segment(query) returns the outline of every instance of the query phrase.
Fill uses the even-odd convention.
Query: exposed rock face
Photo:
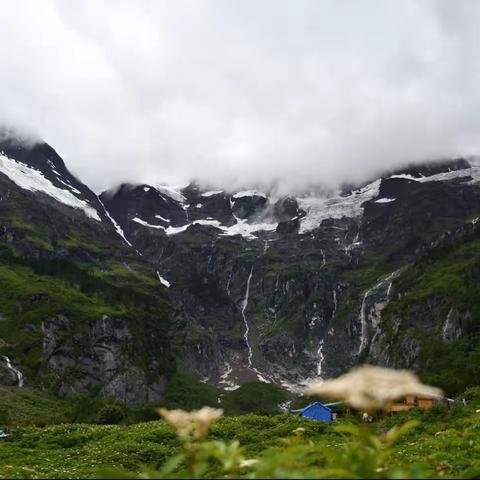
[[[456,309],[452,307],[449,312],[442,328],[442,340],[448,343],[452,343],[457,340],[461,338],[464,333],[468,330],[468,328],[472,322],[472,316],[470,312],[466,312],[462,313]]]
[[[299,231],[300,227],[300,222],[299,218],[295,218],[293,219],[279,222],[279,223],[276,228],[276,232],[280,234],[289,234],[296,233]]]
[[[288,221],[298,215],[299,208],[298,203],[296,199],[292,197],[285,197],[280,199],[275,203],[274,208],[275,214],[279,221],[279,222],[283,222]]]
[[[232,213],[238,218],[243,220],[256,221],[262,218],[262,217],[269,204],[267,197],[259,194],[247,194],[249,195],[233,196],[232,199]]]
[[[430,176],[445,172],[455,171],[468,169],[470,166],[469,162],[463,158],[458,158],[454,159],[447,159],[440,161],[428,162],[430,163],[411,164],[393,171],[394,174],[403,174],[410,175],[417,178]]]
[[[166,383],[164,377],[158,374],[161,358],[153,358],[146,369],[137,365],[139,356],[135,349],[135,341],[126,322],[120,319],[112,319],[105,316],[101,319],[81,326],[64,316],[48,319],[43,326],[43,354],[49,368],[58,378],[60,394],[83,393],[98,390],[103,397],[119,399],[129,406],[136,406],[151,402],[158,401],[162,398]]]
[[[109,217],[96,195],[69,172],[61,158],[46,144],[27,144],[16,141],[2,141],[0,145],[0,264],[2,268],[0,312],[0,382],[21,387],[16,368],[30,385],[45,385],[55,373],[59,393],[99,392],[105,397],[113,396],[133,406],[161,398],[167,375],[174,365],[168,346],[168,320],[169,305],[163,287],[155,274],[155,269],[138,255],[127,243],[119,227]],[[121,304],[127,319],[102,319],[102,310],[111,310],[112,303]],[[87,307],[96,303],[98,313],[92,314]],[[1,359],[3,354],[11,356],[11,366]],[[74,308],[70,304],[73,298],[81,299]],[[43,358],[38,359],[38,352],[43,352]],[[96,294],[102,300],[95,302]],[[155,313],[149,312],[144,303]]]
[[[14,366],[12,364],[11,360],[5,356],[0,357],[0,384],[9,386],[24,387],[24,378],[22,373]]]
[[[109,204],[109,195],[104,195],[101,197],[103,202],[109,206],[109,210],[111,214],[122,227],[128,232],[128,220],[136,218],[140,218],[151,225],[157,225],[165,227],[182,225],[187,222],[187,216],[185,211],[178,202],[176,202],[167,195],[165,195],[155,188],[145,185],[135,185],[122,184],[115,193],[116,200],[115,205]]]
[[[255,230],[252,238],[218,230],[215,225],[195,224],[175,235],[146,226],[129,227],[131,241],[162,273],[171,283],[170,294],[175,307],[174,321],[181,335],[174,342],[181,365],[207,381],[229,388],[251,379],[274,382],[294,388],[317,376],[334,376],[353,364],[366,360],[391,366],[417,366],[420,347],[415,338],[404,337],[402,331],[412,325],[439,332],[438,317],[432,313],[411,311],[408,318],[396,318],[387,332],[383,316],[384,309],[399,293],[395,288],[396,280],[412,260],[422,255],[452,223],[460,227],[465,220],[480,211],[480,188],[473,181],[459,182],[466,167],[464,178],[473,173],[468,164],[460,161],[420,172],[435,174],[434,182],[420,176],[421,181],[408,178],[383,178],[376,188],[366,186],[362,191],[372,193],[363,206],[363,215],[344,218],[326,217],[308,232],[299,233],[302,222],[315,212],[300,209],[298,199],[289,197],[270,203],[269,197],[251,192],[237,199],[233,193],[228,201],[236,221],[263,222],[267,211],[276,223],[275,231]],[[386,255],[383,273],[366,283],[358,281],[373,255]],[[337,201],[339,211],[348,212],[359,193],[355,191]],[[227,218],[222,202],[219,212],[211,211],[211,219]],[[184,208],[191,212],[190,192],[184,190]],[[208,196],[225,198],[225,192],[208,192]],[[422,304],[417,308],[431,310],[432,306]],[[108,201],[114,206],[116,201],[114,194]],[[196,186],[197,199],[203,195]]]
[[[62,395],[97,390],[105,397],[113,396],[132,406],[161,399],[169,371],[176,365],[215,385],[231,389],[248,380],[272,382],[299,390],[310,378],[334,376],[357,363],[366,361],[396,367],[418,367],[422,345],[414,331],[424,331],[444,342],[455,342],[475,325],[474,314],[445,297],[432,296],[397,310],[390,307],[409,292],[403,280],[413,265],[440,256],[443,248],[455,248],[468,238],[479,236],[480,196],[480,169],[461,159],[439,164],[409,167],[360,187],[348,186],[340,193],[308,193],[279,199],[268,192],[206,190],[195,184],[177,190],[159,185],[123,185],[98,197],[69,173],[59,156],[46,145],[31,147],[3,144],[3,149],[16,173],[37,178],[44,186],[41,191],[20,186],[5,165],[0,164],[0,246],[12,255],[44,262],[66,261],[95,271],[95,280],[102,279],[105,299],[141,284],[139,290],[127,291],[131,308],[129,316],[86,315],[76,318],[61,311],[41,319],[44,327],[23,320],[33,304],[49,305],[51,298],[40,291],[16,298],[15,326],[33,337],[42,339],[43,367],[29,377],[54,375]],[[12,374],[0,365],[0,381],[12,382]],[[42,275],[62,276],[64,272],[46,270],[43,263],[38,267]],[[4,344],[0,352],[7,354],[12,345]],[[90,277],[82,284],[89,293]],[[24,356],[32,345],[24,343]],[[14,360],[21,366],[21,355]]]
[[[298,232],[301,225],[301,218],[305,216],[306,212],[300,208],[296,199],[292,197],[284,197],[277,201],[274,206],[274,210],[275,218],[278,219],[278,225],[276,229],[277,233],[282,234],[289,234]]]

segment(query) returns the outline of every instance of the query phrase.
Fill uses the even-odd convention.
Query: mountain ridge
[[[2,283],[9,286],[3,300],[6,322],[0,322],[0,353],[14,360],[29,382],[63,395],[98,390],[102,396],[115,396],[130,405],[161,400],[173,371],[185,371],[217,387],[233,391],[247,381],[269,382],[297,392],[313,378],[334,376],[364,360],[396,367],[413,367],[420,371],[430,362],[422,357],[429,346],[409,336],[409,328],[420,326],[423,321],[399,300],[412,297],[404,278],[416,284],[411,272],[420,272],[418,265],[428,264],[450,233],[458,239],[448,247],[454,252],[477,239],[476,219],[480,216],[480,166],[463,158],[390,172],[367,184],[327,194],[276,197],[257,190],[236,191],[206,190],[193,183],[179,191],[164,186],[126,185],[97,196],[70,173],[61,158],[46,144],[15,146],[0,144],[0,198]],[[456,344],[476,332],[477,319],[474,304],[432,289],[431,296],[413,299],[425,316],[427,329],[441,345]],[[84,296],[68,305],[76,288]],[[5,364],[3,377],[4,381],[13,380]],[[27,277],[36,279],[27,289]],[[139,350],[130,350],[128,344],[137,344]],[[81,345],[87,356],[74,345]]]

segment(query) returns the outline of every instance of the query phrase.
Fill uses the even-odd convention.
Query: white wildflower
[[[299,435],[304,433],[305,432],[305,428],[301,427],[299,427],[295,429],[291,432]]]
[[[240,462],[240,467],[244,468],[245,467],[250,467],[258,463],[259,460],[255,459],[246,459]]]
[[[369,411],[383,409],[395,400],[411,395],[431,398],[441,396],[442,390],[422,384],[413,372],[405,370],[394,370],[368,365],[356,368],[336,379],[318,382],[309,386],[306,391],[306,395],[317,395],[333,399],[343,400],[355,409]]]
[[[206,438],[211,427],[223,414],[223,409],[215,409],[208,407],[203,407],[202,409],[189,412],[182,410],[169,410],[162,408],[158,410],[163,419],[174,428],[179,438],[184,441],[199,440]]]

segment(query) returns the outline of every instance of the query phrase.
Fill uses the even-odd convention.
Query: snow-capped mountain
[[[38,143],[31,145],[27,143],[21,143],[15,139],[8,139],[0,142],[0,172],[21,188],[33,192],[40,192],[72,208],[81,210],[89,217],[101,222],[101,216],[105,215],[95,194],[83,184],[76,179],[67,169],[63,161],[51,147],[44,143]]]
[[[166,287],[159,282],[154,268],[143,260],[122,236],[122,230],[109,215],[96,195],[69,172],[63,161],[52,148],[43,143],[31,144],[17,140],[1,142],[0,147],[0,320],[0,382],[20,386],[27,385],[54,388],[59,394],[82,393],[95,391],[107,397],[115,397],[131,405],[160,400],[164,390],[166,365],[171,357],[165,338],[169,305],[165,298]],[[131,313],[136,298],[148,298],[149,306],[156,309],[154,322],[140,304],[135,306],[136,316]]]
[[[183,187],[172,187],[157,185],[145,185],[123,184],[117,188],[104,192],[101,196],[102,201],[124,229],[128,231],[136,228],[131,222],[150,228],[162,230],[168,235],[173,235],[183,232],[193,225],[211,226],[218,229],[220,235],[241,235],[246,238],[255,239],[267,232],[288,233],[297,232],[301,234],[309,232],[319,227],[324,219],[358,218],[362,216],[365,202],[375,200],[377,204],[389,203],[397,200],[388,196],[390,191],[392,196],[396,194],[394,185],[402,185],[392,179],[402,179],[421,183],[439,181],[449,181],[457,178],[464,182],[472,184],[480,181],[480,166],[463,159],[458,159],[419,166],[410,166],[396,172],[392,172],[361,187],[345,192],[341,190],[335,193],[322,194],[307,193],[296,196],[279,197],[254,190],[246,190],[231,192],[222,190],[202,191],[198,185],[193,184]]]
[[[277,198],[265,192],[250,190],[235,192],[202,190],[196,185],[175,189],[149,185],[125,185],[101,195],[103,202],[125,231],[132,244],[151,262],[157,266],[171,286],[170,295],[176,308],[175,321],[183,336],[179,346],[180,360],[186,368],[208,381],[227,388],[235,388],[242,382],[253,379],[280,384],[295,390],[316,376],[334,375],[378,349],[381,311],[393,296],[395,278],[445,229],[462,226],[468,219],[480,213],[480,167],[472,160],[456,159],[410,167],[384,175],[361,187],[324,195],[314,194]],[[362,277],[372,264],[379,270],[371,285],[363,282]]]
[[[59,394],[99,390],[103,396],[115,396],[132,405],[161,399],[170,374],[178,368],[224,389],[233,389],[250,380],[273,383],[297,392],[313,378],[333,376],[362,361],[422,369],[425,364],[425,331],[430,342],[452,343],[476,330],[475,305],[440,290],[443,267],[434,263],[447,251],[460,249],[480,235],[480,164],[474,157],[404,167],[364,184],[326,193],[320,187],[311,192],[279,197],[273,192],[246,188],[240,191],[204,189],[194,183],[183,187],[125,184],[103,193],[99,198],[69,172],[63,161],[49,145],[3,140],[0,145],[0,259],[4,274],[0,310],[0,352],[10,363],[0,364],[0,377],[14,382],[13,368],[19,371],[27,384],[40,384],[53,376]],[[467,277],[475,279],[475,269]]]

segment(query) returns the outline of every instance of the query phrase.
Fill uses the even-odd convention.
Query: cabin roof
[[[298,413],[303,412],[313,407],[318,406],[327,410],[331,411],[331,410],[330,406],[334,404],[324,404],[318,401],[314,401],[316,402],[313,402],[303,408],[300,409],[290,410],[291,413]]]

